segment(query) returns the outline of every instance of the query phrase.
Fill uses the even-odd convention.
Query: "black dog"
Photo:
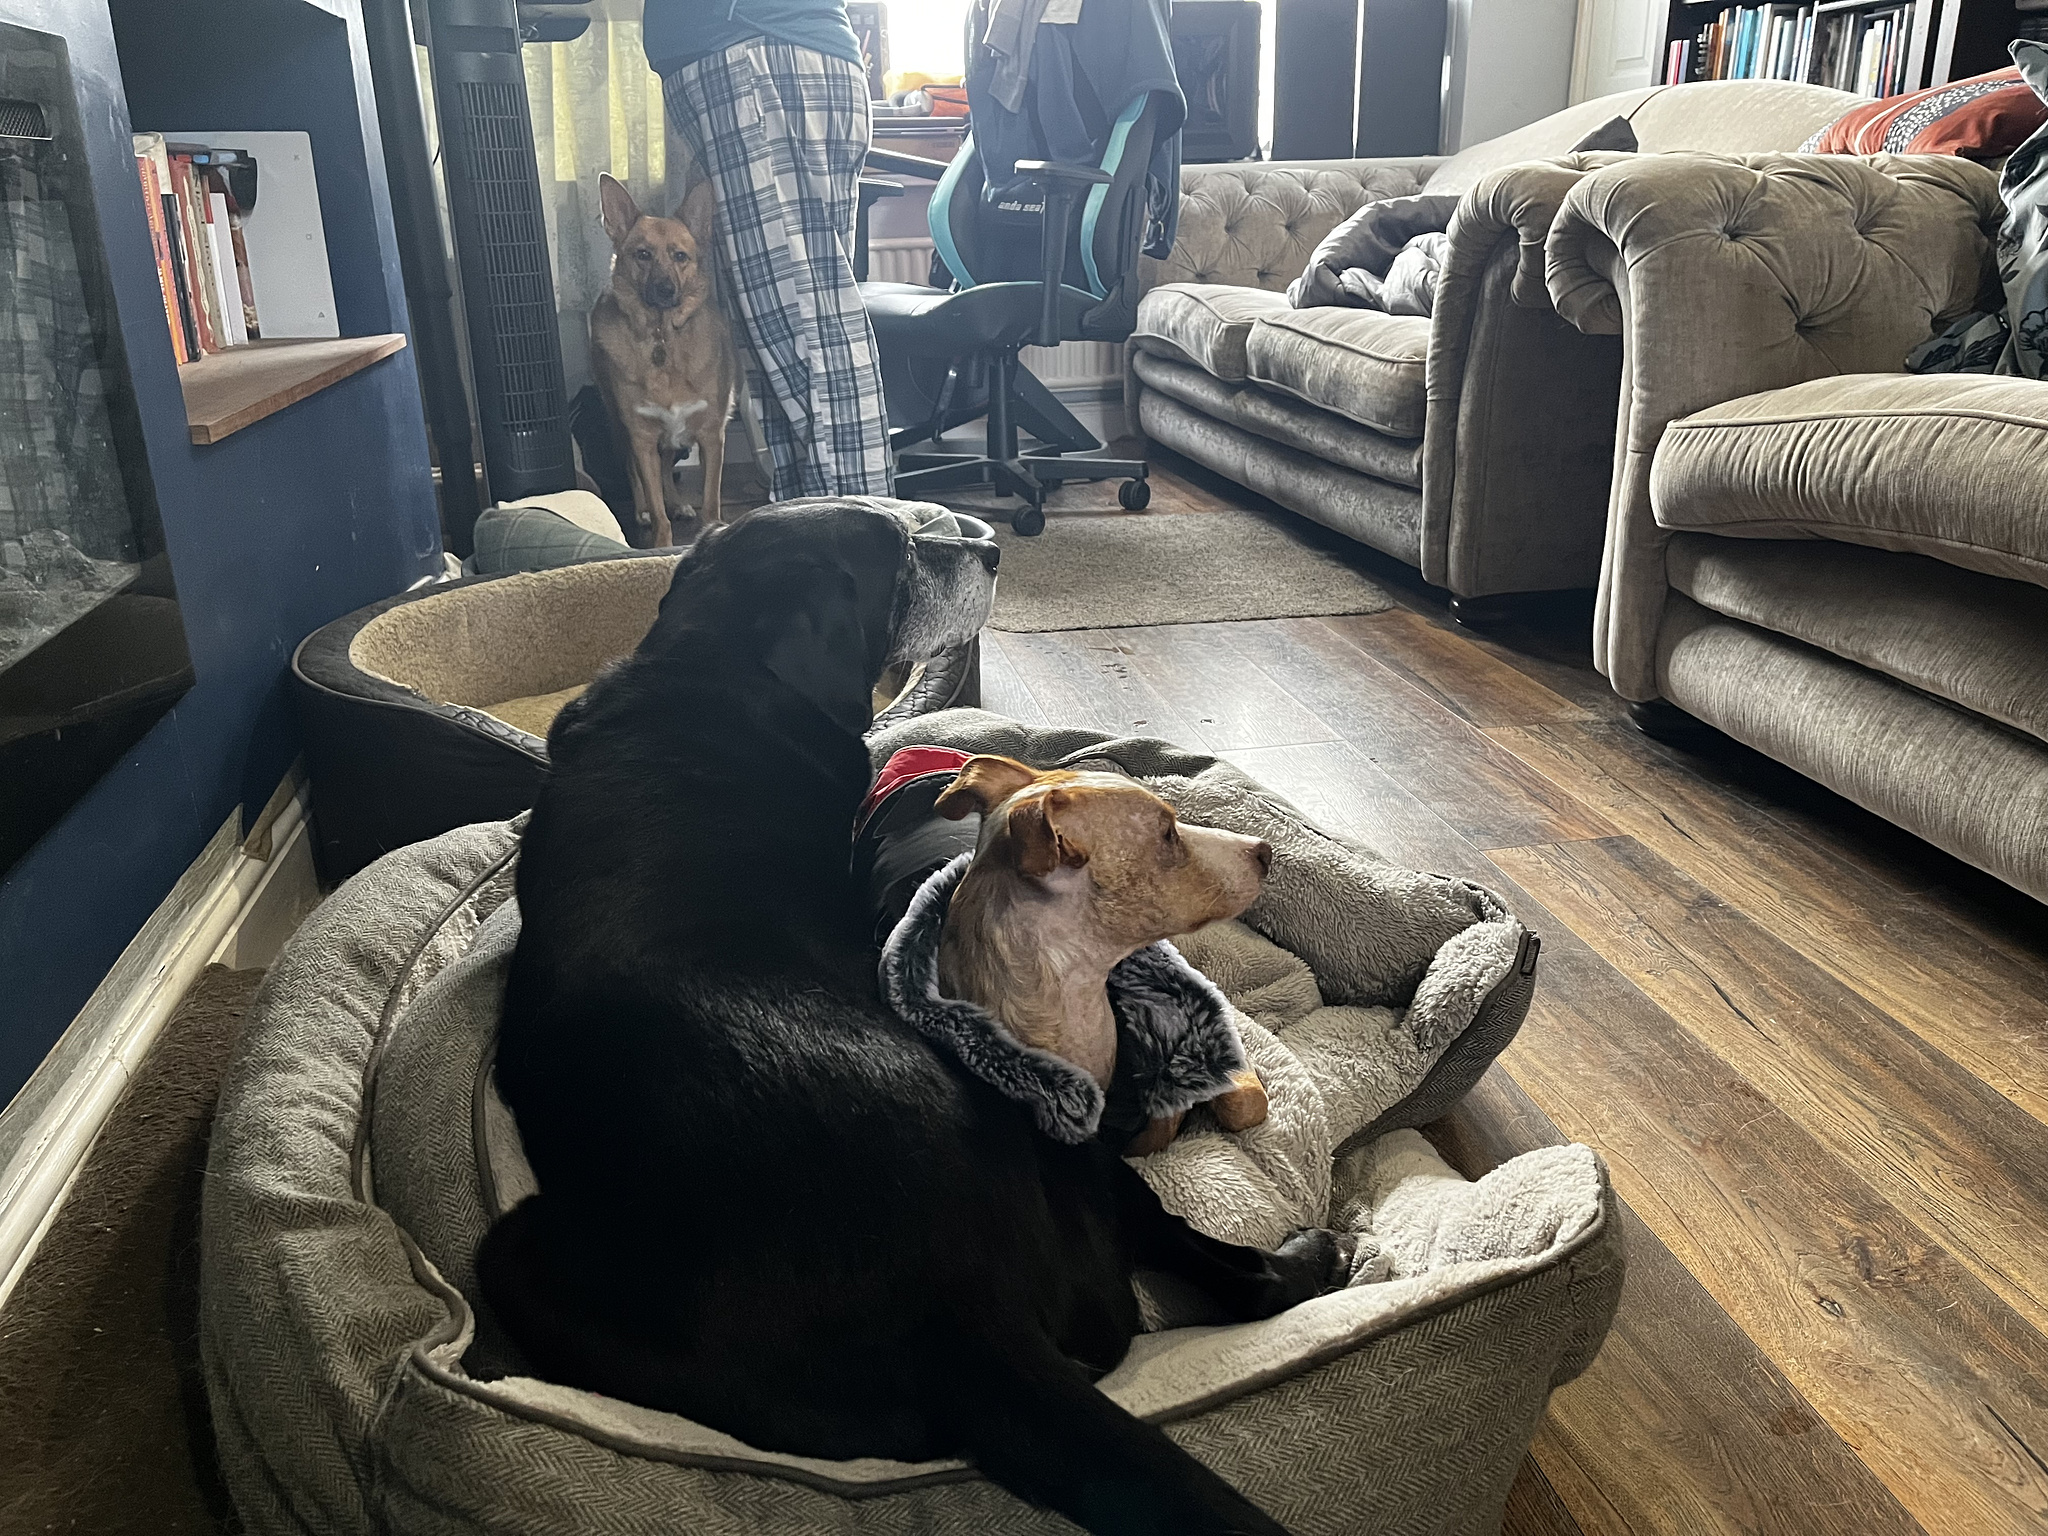
[[[517,881],[524,926],[511,972],[496,1068],[542,1190],[493,1229],[479,1259],[485,1298],[537,1368],[552,1379],[687,1416],[763,1448],[827,1458],[969,1456],[995,1482],[1098,1533],[1286,1533],[1157,1428],[1128,1415],[1090,1384],[1121,1359],[1140,1326],[1130,1275],[1140,1265],[1193,1279],[1238,1318],[1262,1318],[1331,1287],[1345,1267],[1337,1238],[1304,1231],[1272,1255],[1211,1240],[1167,1213],[1140,1177],[1104,1145],[1062,1146],[1034,1132],[1025,1110],[954,1067],[878,1003],[869,909],[848,871],[848,832],[872,775],[863,741],[872,684],[892,658],[929,656],[976,633],[988,612],[995,547],[920,538],[876,505],[831,500],[773,508],[705,534],[680,564],[657,623],[639,651],[562,712],[549,738],[553,767],[526,832]]]

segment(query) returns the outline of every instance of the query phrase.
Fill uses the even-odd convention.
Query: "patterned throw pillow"
[[[1858,107],[1814,135],[1801,146],[1802,153],[1871,154],[1883,152],[1956,155],[1991,161],[2007,156],[2048,120],[2048,108],[2022,80],[2019,68],[2008,68],[1918,92],[1887,98]]]

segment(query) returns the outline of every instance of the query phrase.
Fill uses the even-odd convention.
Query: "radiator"
[[[1055,349],[1028,347],[1021,357],[1030,371],[1056,392],[1072,396],[1089,395],[1122,388],[1122,348],[1118,343],[1068,342]],[[870,247],[870,278],[875,281],[922,284],[928,282],[934,247],[929,239],[902,237],[873,240]]]

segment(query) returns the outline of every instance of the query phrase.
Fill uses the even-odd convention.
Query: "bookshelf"
[[[399,591],[441,568],[440,530],[363,26],[359,0],[0,0],[0,22],[36,32],[66,57],[78,129],[65,152],[82,172],[102,254],[110,405],[135,428],[120,463],[133,500],[147,503],[159,528],[163,585],[143,610],[175,637],[180,612],[190,666],[169,704],[22,739],[50,743],[45,779],[0,772],[0,809],[33,794],[50,804],[34,840],[0,875],[0,1103],[9,1099],[48,1053],[137,930],[238,807],[246,831],[300,750],[285,677],[295,644],[332,618]],[[167,323],[131,134],[195,129],[308,135],[332,283],[334,337],[227,352],[180,370]],[[145,662],[172,644],[150,630],[134,648]],[[29,94],[13,77],[0,97]],[[66,684],[92,681],[67,665]]]
[[[210,445],[347,378],[406,347],[408,341],[402,332],[357,338],[260,340],[179,366],[179,378],[193,444]]]
[[[2005,0],[1805,0],[1801,3],[1728,3],[1724,0],[1670,0],[1663,55],[1655,78],[1660,81],[1736,78],[1771,78],[1808,81],[1871,96],[1901,94],[2007,66],[2006,42],[2041,25],[2045,13]]]

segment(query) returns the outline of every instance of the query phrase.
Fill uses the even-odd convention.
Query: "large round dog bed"
[[[610,662],[632,653],[651,626],[682,554],[681,550],[458,581],[398,595],[335,620],[307,637],[293,654],[292,678],[312,789],[316,852],[326,880],[343,880],[386,852],[474,822],[512,817],[532,804],[547,766],[546,734],[555,714]],[[885,680],[876,700],[878,726],[980,700],[977,641]],[[967,536],[989,536],[985,525],[968,518]]]
[[[943,1533],[1049,1536],[1071,1525],[1021,1504],[959,1463],[824,1462],[761,1452],[701,1425],[532,1379],[474,1302],[473,1255],[488,1221],[531,1181],[488,1073],[497,999],[516,930],[517,822],[474,825],[390,855],[334,893],[289,945],[260,992],[230,1070],[214,1132],[203,1223],[202,1355],[223,1472],[247,1528],[256,1533],[462,1532]],[[1603,1167],[1585,1147],[1532,1152],[1467,1185],[1404,1126],[1435,1116],[1512,1033],[1530,999],[1534,950],[1496,896],[1464,881],[1399,869],[1317,828],[1227,765],[1159,743],[1024,728],[977,711],[952,711],[881,732],[878,755],[913,741],[1008,753],[1043,766],[1085,758],[1140,775],[1193,819],[1260,833],[1276,845],[1272,881],[1245,919],[1248,932],[1309,962],[1316,995],[1287,1007],[1298,1031],[1339,1015],[1388,1037],[1387,1080],[1301,1087],[1310,1073],[1276,1074],[1275,1120],[1285,1120],[1296,1093],[1353,1094],[1364,1127],[1328,1182],[1329,1220],[1374,1235],[1392,1277],[1355,1285],[1255,1325],[1168,1328],[1143,1336],[1102,1390],[1155,1421],[1300,1535],[1495,1532],[1508,1488],[1552,1389],[1585,1368],[1603,1339],[1621,1288],[1620,1224]],[[1275,1018],[1282,988],[1246,975],[1224,989],[1249,1018]]]

